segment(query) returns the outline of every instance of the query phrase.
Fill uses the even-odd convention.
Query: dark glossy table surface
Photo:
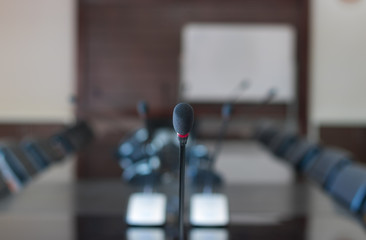
[[[174,239],[176,233],[174,213],[177,200],[174,196],[174,186],[167,189],[162,188],[158,191],[169,191],[169,197],[168,224],[162,228],[146,229],[126,226],[124,219],[126,207],[129,194],[137,190],[117,180],[91,181],[78,182],[71,180],[55,180],[47,175],[53,175],[47,172],[46,176],[42,176],[17,195],[3,199],[0,203],[0,239],[37,239],[42,240],[75,239],[102,240],[117,239],[139,239],[143,240],[168,239]],[[195,228],[191,227],[187,223],[185,234],[188,239],[230,239],[247,240],[278,239],[285,240],[289,239],[324,240],[345,240],[366,239],[365,229],[360,221],[337,204],[326,194],[315,185],[305,180],[293,180],[288,182],[263,182],[257,183],[251,182],[243,183],[232,181],[220,190],[228,196],[230,208],[230,223],[228,227],[215,229]],[[140,235],[146,233],[144,237],[136,238],[136,234]],[[211,233],[214,237],[202,237]],[[194,189],[188,189],[187,192],[194,192]]]

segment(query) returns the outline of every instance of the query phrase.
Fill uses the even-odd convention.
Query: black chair
[[[1,170],[0,171],[0,198],[2,198],[10,194],[11,192],[11,190],[10,191],[9,187],[12,188],[11,183],[6,182],[6,179],[3,174]]]
[[[267,123],[261,123],[263,124],[259,124],[255,126],[254,130],[253,137],[255,140],[259,140],[261,137],[261,136],[266,129],[270,127],[271,127],[271,125]]]
[[[291,165],[293,165],[296,170],[300,172],[303,172],[321,152],[321,148],[319,145],[315,144],[303,139],[297,141],[291,149],[284,155],[284,159],[288,161]]]
[[[344,205],[353,212],[357,212],[361,211],[362,205],[366,198],[366,167],[359,165],[347,165],[338,173],[330,187],[330,192],[334,198]]]
[[[364,218],[366,218],[366,200],[364,200],[361,207],[361,212]]]
[[[27,157],[32,159],[39,164],[42,168],[43,169],[47,167],[51,164],[55,162],[59,162],[61,160],[65,157],[62,153],[62,152],[55,148],[53,148],[49,141],[45,140],[26,138],[20,144],[21,147],[27,156]]]
[[[1,172],[6,173],[4,175],[5,181],[10,183],[14,188],[18,189],[25,185],[30,180],[32,175],[33,175],[37,172],[35,167],[29,160],[24,157],[24,154],[18,154],[22,151],[17,151],[15,153],[13,148],[9,147],[9,143],[0,143],[0,157],[1,165],[0,163]]]
[[[38,172],[42,170],[42,168],[37,162],[32,159],[27,157],[21,147],[17,143],[13,142],[7,142],[7,143],[3,145],[3,150],[5,154],[6,158],[7,158],[12,161],[18,161],[24,168],[28,175],[32,177],[36,175]]]
[[[323,187],[325,190],[329,190],[329,188],[333,183],[335,178],[342,168],[343,168],[351,163],[351,158],[350,154],[344,151],[336,149],[324,149],[308,167],[305,171],[306,175]]]
[[[93,138],[94,135],[92,130],[90,126],[84,121],[80,121],[70,127],[68,127],[59,133],[51,137],[50,141],[51,141],[53,145],[57,145],[64,149],[65,153],[73,153],[83,148],[90,143]]]
[[[283,158],[287,153],[287,152],[291,150],[297,142],[299,138],[298,137],[295,133],[284,131],[286,132],[281,132],[274,136],[271,141],[269,145],[269,149],[277,156],[281,158]]]
[[[259,126],[256,131],[255,136],[256,139],[261,143],[266,146],[270,146],[269,145],[274,137],[280,132],[279,130],[271,125],[265,125],[263,126]]]

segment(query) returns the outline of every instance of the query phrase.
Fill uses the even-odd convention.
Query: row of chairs
[[[359,163],[355,162],[351,154],[347,151],[335,148],[326,147],[309,141],[302,138],[292,131],[284,131],[270,124],[260,125],[256,130],[255,138],[270,150],[276,156],[294,167],[298,172],[302,173],[318,184],[336,200],[352,212],[358,214],[366,215],[366,167]]]
[[[54,163],[60,162],[68,156],[79,150],[88,144],[91,140],[93,136],[93,132],[86,122],[77,122],[77,123],[63,129],[59,132],[47,139],[38,139],[26,137],[21,142],[9,141],[4,141],[0,142],[0,195],[5,196],[11,193],[18,192],[40,173],[45,170]]]

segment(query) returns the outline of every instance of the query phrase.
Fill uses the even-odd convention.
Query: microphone
[[[229,122],[230,119],[233,111],[233,108],[231,103],[225,103],[222,108],[222,121],[217,139],[216,140],[214,151],[212,155],[211,156],[211,161],[209,161],[207,168],[207,172],[212,174],[206,176],[205,183],[204,191],[207,192],[212,192],[212,185],[214,181],[214,176],[213,172],[214,164],[215,163],[220,152],[222,147],[222,142],[224,138],[228,128]]]
[[[188,104],[186,103],[180,103],[175,106],[173,113],[173,125],[174,129],[177,133],[178,139],[181,145],[185,145],[187,141],[190,130],[192,129],[194,118],[193,108]]]
[[[214,154],[212,156],[212,160],[210,164],[209,169],[212,169],[213,162],[215,162],[219,153],[221,149],[222,143],[222,141],[226,133],[228,127],[229,121],[231,117],[233,110],[232,104],[231,103],[227,103],[223,105],[222,110],[222,122],[219,133],[216,143]]]
[[[151,134],[151,130],[149,126],[148,119],[149,108],[147,102],[143,100],[140,100],[137,105],[137,109],[138,113],[144,122],[144,126],[147,132],[148,136],[146,140],[146,142],[149,142],[151,138],[152,132]]]
[[[232,99],[228,102],[233,104],[238,102],[240,98],[245,91],[246,90],[250,87],[250,81],[247,79],[245,79],[240,82],[239,83],[233,90],[233,92],[229,95],[232,95]],[[235,93],[236,91],[236,95]]]
[[[230,119],[231,115],[232,115],[233,109],[232,104],[228,103],[225,103],[222,108],[222,111],[221,111],[223,119]]]
[[[268,104],[274,99],[277,94],[277,89],[275,88],[270,88],[268,91],[268,92],[265,98],[261,104],[264,105]]]
[[[138,102],[137,109],[138,112],[141,117],[146,118],[149,110],[148,106],[146,102],[147,101],[142,100]]]
[[[180,144],[179,159],[179,211],[178,215],[179,235],[179,239],[182,240],[184,239],[184,199],[185,177],[185,146],[187,142],[188,137],[193,125],[194,118],[194,114],[193,109],[189,104],[185,103],[180,103],[175,106],[173,113],[173,127],[177,134],[178,139]]]

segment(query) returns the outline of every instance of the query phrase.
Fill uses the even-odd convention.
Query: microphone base
[[[229,240],[229,234],[226,228],[203,228],[199,227],[201,228],[195,228],[191,229],[190,234],[188,235],[190,235],[189,239],[192,240],[200,240],[204,239],[217,240]]]
[[[160,240],[165,240],[166,238],[165,234],[164,229],[153,227],[133,227],[128,229],[127,230],[127,240],[139,240],[143,239]]]
[[[164,194],[156,193],[135,193],[130,196],[128,203],[126,218],[126,223],[130,225],[137,226],[161,226],[165,224],[166,220],[166,210],[167,198]]]
[[[222,194],[214,193],[202,193],[198,194],[194,194],[191,198],[190,205],[191,206],[190,211],[190,222],[192,226],[221,227],[229,225],[229,211],[228,200],[226,196]]]

